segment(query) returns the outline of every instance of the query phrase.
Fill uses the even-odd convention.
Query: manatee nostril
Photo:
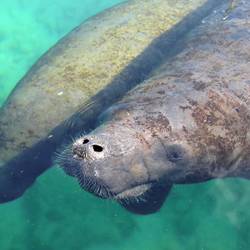
[[[95,152],[102,152],[103,151],[103,147],[99,145],[95,145],[97,144],[93,145],[93,148]]]
[[[87,139],[83,139],[85,140],[81,143],[84,144],[86,144],[90,141]]]

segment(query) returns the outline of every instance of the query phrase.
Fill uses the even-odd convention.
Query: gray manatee
[[[132,0],[119,5],[91,18],[75,29],[52,48],[36,63],[18,84],[0,111],[0,202],[8,201],[20,196],[34,181],[41,173],[51,166],[53,154],[62,143],[75,136],[83,129],[88,130],[94,127],[96,117],[130,89],[145,79],[162,61],[166,57],[174,53],[173,49],[176,39],[179,39],[193,27],[197,25],[205,16],[223,0]]]
[[[250,178],[250,172],[250,31],[250,2],[242,0],[228,12],[224,7],[204,20],[202,24],[190,33],[183,42],[185,49],[154,72],[150,78],[125,95],[121,100],[112,106],[100,116],[100,126],[91,132],[79,137],[70,145],[65,148],[58,160],[63,169],[70,175],[76,177],[82,188],[102,198],[114,199],[130,211],[141,214],[153,213],[159,209],[163,203],[173,184],[181,184],[202,182],[216,178],[233,177]]]

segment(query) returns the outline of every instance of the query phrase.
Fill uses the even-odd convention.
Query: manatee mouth
[[[90,178],[84,177],[86,178],[78,178],[78,181],[80,185],[84,190],[89,192],[98,197],[104,199],[114,200],[122,204],[122,203],[135,202],[136,200],[137,204],[151,189],[153,185],[153,183],[147,183],[141,184],[117,193],[110,191],[108,187],[101,182],[101,180],[95,180],[94,178]]]
[[[171,189],[172,184],[158,185],[160,184],[154,183],[145,183],[126,190],[118,194],[117,194],[112,198],[114,199],[121,205],[129,211],[133,213],[144,215],[154,213],[160,209],[168,194]]]
[[[105,199],[114,200],[124,206],[135,203],[137,204],[141,203],[145,203],[148,199],[153,193],[152,192],[154,189],[154,183],[150,182],[141,184],[127,189],[120,192],[119,193],[111,191],[108,186],[103,183],[100,179],[98,179],[91,177],[85,176],[83,177],[82,173],[79,175],[77,175],[78,182],[83,189],[88,192],[100,198]]]
[[[143,195],[148,191],[149,191],[152,186],[152,183],[146,183],[144,184],[143,184],[136,186],[132,188],[126,189],[126,190],[119,193],[115,195],[114,195],[113,199],[118,200],[118,201],[121,200],[133,198],[135,198],[139,197]]]

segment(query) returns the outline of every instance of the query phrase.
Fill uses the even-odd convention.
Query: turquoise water
[[[48,171],[27,191],[23,197],[13,202],[0,205],[0,249],[7,250],[73,250],[77,249],[96,250],[179,250],[183,249],[194,250],[241,249],[246,250],[250,247],[250,198],[248,194],[250,190],[250,182],[243,180],[214,181],[202,184],[175,186],[161,211],[153,215],[143,216],[134,215],[126,211],[115,203],[96,198],[81,190],[73,179],[67,176],[59,169],[55,167]],[[16,83],[40,55],[50,47],[62,36],[83,20],[101,10],[122,1],[100,0],[66,0],[62,1],[56,0],[31,0],[13,0],[1,2],[0,18],[0,103],[2,103]]]

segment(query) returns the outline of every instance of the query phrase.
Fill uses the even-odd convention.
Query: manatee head
[[[156,114],[156,124],[150,123],[150,119],[145,113],[119,105],[110,109],[103,115],[106,119],[101,118],[102,122],[95,130],[88,134],[78,138],[64,150],[59,159],[59,163],[67,173],[72,176],[76,177],[82,188],[90,192],[99,197],[113,199],[117,201],[128,210],[140,214],[148,214],[157,211],[162,205],[170,190],[173,183],[183,175],[183,169],[187,169],[192,163],[187,145],[183,138],[180,139],[172,138],[167,120],[157,120],[158,114]]]

